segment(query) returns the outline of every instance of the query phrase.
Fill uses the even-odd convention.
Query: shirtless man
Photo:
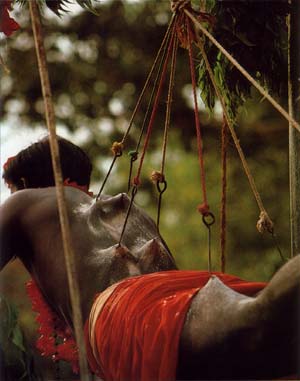
[[[206,273],[177,271],[174,260],[151,218],[136,206],[133,206],[122,245],[118,243],[129,202],[128,198],[124,193],[113,197],[104,196],[96,202],[88,195],[89,178],[84,180],[78,178],[79,164],[87,159],[71,147],[67,156],[74,168],[73,172],[62,163],[63,176],[66,183],[65,191],[81,294],[81,308],[84,320],[88,319],[95,295],[122,280],[121,284],[138,279],[152,281],[136,293],[137,297],[155,282],[161,282],[160,291],[164,292],[164,285],[179,276],[193,277],[188,296],[189,304],[185,304],[187,309],[184,314],[173,361],[177,379],[265,379],[285,376],[299,372],[298,362],[299,326],[298,321],[299,313],[300,255],[288,262],[256,297],[251,297],[264,285],[239,283],[240,279],[220,274],[213,276]],[[40,180],[39,184],[32,182],[37,167],[45,168],[38,176],[46,175],[46,161],[41,161],[43,146],[35,150],[28,149],[9,162],[4,173],[4,178],[14,193],[1,207],[0,227],[1,241],[0,270],[14,257],[19,257],[36,282],[49,306],[72,327],[72,317],[58,216],[55,190],[50,183]],[[108,367],[108,362],[98,357],[99,374],[108,380],[133,381],[150,380],[145,376],[127,376],[137,369],[133,365],[135,357],[126,346],[116,348],[117,353],[109,351],[108,361],[127,352],[131,354],[122,365],[114,363],[113,368],[132,367],[127,373],[106,373],[99,364],[103,362]],[[151,330],[151,336],[156,336],[157,332],[163,332],[162,348],[166,341],[166,328],[178,316],[175,310],[173,315],[162,324],[164,313],[160,315],[158,326],[164,326]],[[90,364],[95,372],[95,353],[101,350],[96,346],[92,351]],[[135,303],[132,295],[122,317],[124,322],[129,314],[128,307]],[[172,295],[159,302],[161,309],[170,297],[175,299],[178,293],[176,288]],[[142,353],[160,351],[158,345],[151,349],[143,347]],[[202,286],[193,283],[195,278],[206,278]],[[126,330],[115,335],[119,341],[126,333]],[[109,301],[99,315],[108,313]],[[155,376],[154,381],[164,380],[163,376]],[[146,294],[139,303],[152,296]],[[61,154],[63,163],[66,154]],[[63,140],[59,140],[61,150]],[[159,367],[164,370],[164,362]],[[135,278],[141,274],[150,274]],[[108,323],[113,323],[109,316]]]

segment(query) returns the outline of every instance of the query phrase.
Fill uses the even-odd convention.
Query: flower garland
[[[42,356],[51,357],[53,362],[56,362],[62,360],[69,362],[72,367],[72,371],[77,374],[79,373],[78,350],[76,343],[73,337],[71,329],[67,326],[65,322],[60,319],[52,309],[48,306],[35,282],[32,279],[26,283],[26,287],[27,293],[31,301],[33,311],[38,313],[36,320],[39,325],[38,332],[40,336],[37,340],[36,345]]]
[[[2,0],[0,6],[0,32],[3,32],[6,36],[10,36],[12,33],[20,28],[19,24],[12,18],[10,17],[9,13],[12,9],[12,0]]]

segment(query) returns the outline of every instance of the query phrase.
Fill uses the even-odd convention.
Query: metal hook
[[[161,210],[162,196],[162,195],[165,191],[167,188],[167,182],[166,180],[160,181],[159,180],[156,182],[156,186],[159,193],[158,205],[157,216],[157,228],[159,232],[159,226]],[[161,186],[162,183],[162,188]]]
[[[209,212],[202,216],[202,220],[205,225],[208,229],[208,270],[210,274],[211,272],[212,267],[211,262],[211,227],[215,222],[215,217],[213,213]]]

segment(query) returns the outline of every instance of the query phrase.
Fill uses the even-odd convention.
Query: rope
[[[181,11],[189,5],[190,7],[191,3],[191,0],[170,0],[170,7],[172,12],[175,13],[179,11]]]
[[[191,41],[191,34],[190,23],[187,19],[188,39],[188,44],[189,60],[193,91],[194,107],[195,123],[197,139],[198,156],[199,160],[201,185],[203,197],[203,203],[198,206],[198,210],[201,214],[205,215],[205,214],[209,213],[209,206],[207,200],[206,186],[204,165],[203,152],[201,131],[200,126],[198,106],[197,100],[196,87],[196,81],[192,50]]]
[[[135,185],[134,185],[131,192],[132,192],[130,203],[127,210],[123,226],[122,230],[118,244],[118,248],[119,246],[120,248],[122,241],[126,228],[127,224],[130,214],[134,200],[135,197],[137,193],[138,189],[139,188]]]
[[[81,380],[85,381],[89,380],[86,358],[85,345],[83,333],[83,324],[80,306],[80,294],[77,279],[77,275],[74,256],[71,239],[70,229],[65,199],[60,161],[59,150],[56,135],[55,116],[53,104],[49,77],[46,58],[46,54],[42,34],[42,29],[37,0],[31,0],[29,4],[30,13],[37,57],[45,108],[46,121],[49,132],[49,137],[51,154],[56,190],[58,209],[61,228],[63,247],[72,309],[74,326],[76,339],[79,350],[79,361],[81,373]]]
[[[133,168],[133,163],[137,160],[142,137],[143,136],[150,109],[155,92],[161,72],[163,64],[164,61],[166,56],[169,37],[170,37],[170,33],[169,33],[164,46],[164,50],[162,55],[156,75],[153,87],[151,93],[149,101],[147,105],[146,113],[145,113],[141,129],[135,151],[128,152],[131,158],[130,161],[130,166],[128,180],[128,192],[129,192],[131,185],[131,180]]]
[[[166,42],[169,36],[169,34],[174,23],[175,18],[174,15],[173,15],[169,24],[166,32],[157,54],[153,63],[150,71],[148,75],[145,83],[134,110],[131,119],[130,119],[128,128],[123,137],[122,142],[124,144],[127,137],[128,136],[132,126],[134,118],[140,106],[141,102],[149,83],[155,68],[160,56]]]
[[[168,91],[167,102],[166,114],[163,141],[162,152],[161,173],[164,174],[165,163],[168,138],[168,134],[170,126],[171,107],[173,99],[172,96],[174,87],[175,77],[176,65],[176,61],[178,45],[178,40],[176,35],[175,34],[173,45],[172,58],[171,63],[170,78]]]
[[[220,227],[220,235],[221,257],[221,271],[225,274],[226,264],[226,219],[227,221],[226,214],[227,192],[227,155],[228,133],[227,126],[225,117],[223,114],[223,122],[221,132],[221,143],[222,149],[221,147],[222,177],[222,194],[221,198]]]
[[[153,127],[154,121],[156,114],[158,106],[159,100],[163,86],[164,80],[166,75],[167,67],[171,52],[172,44],[175,34],[175,28],[173,28],[172,35],[169,45],[167,55],[164,64],[159,84],[154,103],[147,130],[147,133],[145,139],[142,153],[137,171],[137,174],[133,181],[135,185],[139,186],[140,182],[140,176],[143,163],[148,146],[151,134]]]
[[[240,158],[251,188],[261,213],[257,225],[258,230],[261,232],[266,231],[270,231],[273,227],[273,223],[269,217],[265,209],[258,191],[253,177],[249,168],[244,154],[235,131],[231,120],[227,111],[224,99],[216,83],[213,72],[202,44],[198,41],[197,45],[200,49],[202,55],[208,72],[213,85],[215,91],[220,101],[223,111],[224,116]]]
[[[133,124],[133,121],[140,106],[144,95],[149,83],[155,68],[165,44],[169,37],[170,31],[174,23],[175,17],[172,17],[162,42],[159,49],[145,83],[136,105],[133,112],[126,131],[123,137],[121,142],[116,142],[121,145],[123,149],[126,140],[129,134]],[[102,184],[95,200],[95,203],[99,199],[102,192],[111,173],[117,159],[121,154],[119,155],[114,155],[108,172]],[[113,147],[115,142],[112,147],[112,151],[114,152]]]
[[[192,14],[190,11],[185,8],[184,11],[187,16],[192,20],[196,28],[197,28],[208,37],[213,44],[223,53],[226,57],[245,77],[273,106],[290,124],[300,132],[300,126],[291,115],[289,115],[287,111],[280,105],[275,100],[245,69],[237,62],[234,58],[201,24]]]

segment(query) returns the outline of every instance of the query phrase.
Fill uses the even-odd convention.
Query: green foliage
[[[210,0],[207,4],[207,11],[211,12],[216,18],[216,22],[211,30],[214,36],[252,76],[263,86],[276,95],[280,96],[285,93],[287,80],[286,65],[287,34],[286,17],[289,10],[289,5],[287,1],[251,1],[247,0],[239,1],[218,1]],[[205,50],[207,54],[223,96],[232,115],[236,114],[237,109],[251,94],[251,85],[240,73],[218,50],[207,38],[205,44]],[[214,90],[207,73],[202,59],[199,66],[199,84],[202,98],[209,109],[213,108],[215,101]]]
[[[72,1],[68,0],[38,0],[41,7],[46,6],[57,15],[59,16],[64,12],[68,12],[68,5],[72,3]],[[87,10],[95,14],[98,14],[95,10],[95,4],[93,4],[99,1],[97,0],[76,0],[76,1],[82,8]],[[16,3],[19,3],[22,7],[26,4],[28,0],[15,0]]]
[[[15,306],[2,297],[0,297],[0,313],[1,317],[0,324],[0,335],[1,377],[7,381],[27,381],[34,381],[38,379],[35,373],[30,369],[32,364],[32,356],[26,347],[24,337],[18,321],[18,312]]]

